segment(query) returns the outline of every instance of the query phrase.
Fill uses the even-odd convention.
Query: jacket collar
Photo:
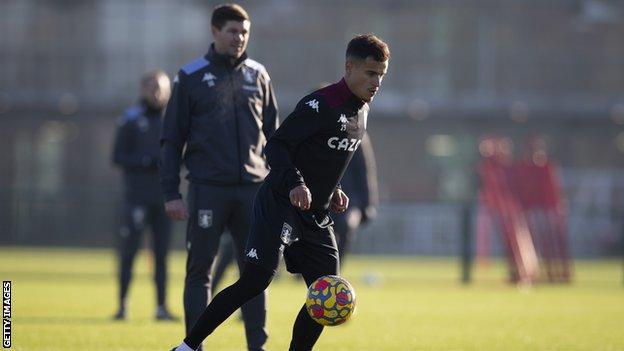
[[[212,43],[207,54],[205,56],[206,59],[212,63],[224,66],[230,68],[236,68],[242,64],[248,57],[246,51],[232,64],[229,56],[219,54],[214,47],[214,43]]]
[[[349,104],[351,104],[359,110],[366,102],[360,98],[355,95],[349,88],[344,78],[343,78],[336,84],[336,88],[337,92],[341,95],[344,100],[348,101]]]

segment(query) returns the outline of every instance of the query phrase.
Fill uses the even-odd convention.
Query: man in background
[[[333,219],[335,220],[334,229],[336,236],[341,266],[344,266],[346,255],[350,250],[356,238],[357,232],[360,226],[375,218],[377,213],[378,199],[378,191],[376,166],[373,148],[368,134],[365,134],[359,147],[355,152],[351,161],[341,180],[341,186],[344,192],[349,195],[349,207],[345,212],[336,214]]]
[[[141,80],[141,94],[139,102],[126,110],[119,119],[113,150],[113,163],[123,169],[124,191],[124,199],[120,232],[119,259],[119,307],[114,317],[115,321],[127,319],[127,297],[132,275],[133,262],[141,243],[142,233],[147,227],[151,228],[154,269],[157,297],[156,320],[172,320],[176,319],[168,311],[165,305],[166,299],[167,260],[171,231],[171,224],[165,213],[158,175],[159,145],[163,112],[171,94],[170,80],[162,70],[146,73]]]

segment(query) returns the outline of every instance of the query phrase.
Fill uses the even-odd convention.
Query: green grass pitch
[[[489,270],[476,270],[474,283],[468,287],[458,284],[459,267],[455,259],[355,256],[347,262],[343,274],[357,290],[358,310],[354,318],[344,326],[326,328],[315,350],[325,351],[452,350],[624,350],[624,291],[621,261],[577,261],[574,268],[575,280],[572,285],[541,285],[528,289],[521,289],[504,283],[504,265],[494,262]],[[116,323],[110,320],[116,306],[115,256],[112,250],[6,248],[0,248],[0,277],[13,282],[12,303],[12,351],[57,351],[64,350],[113,351],[122,350],[167,351],[182,339],[183,324],[153,321],[155,295],[152,282],[149,256],[144,253],[137,257],[134,283],[131,289],[129,321]],[[304,284],[284,272],[269,288],[269,351],[287,350],[293,320],[305,297]],[[206,341],[206,350],[246,350],[242,322],[231,318]],[[175,314],[182,316],[182,287],[185,253],[175,251],[171,256],[168,304]],[[236,271],[230,269],[226,279],[231,282]]]

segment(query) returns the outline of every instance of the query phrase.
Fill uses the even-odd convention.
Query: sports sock
[[[305,304],[300,310],[293,327],[293,335],[289,349],[289,351],[311,351],[314,345],[320,336],[323,330],[323,326],[312,320],[308,314]]]
[[[305,303],[300,310],[294,323],[292,339],[290,344],[289,351],[311,351],[313,347],[319,338],[324,328],[324,327],[313,320],[308,314]],[[302,274],[307,287],[314,282],[320,276],[328,274],[336,274],[336,272],[304,272]]]

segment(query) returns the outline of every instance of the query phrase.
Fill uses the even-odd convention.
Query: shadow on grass
[[[113,320],[111,316],[101,317],[74,317],[70,316],[64,317],[60,316],[56,317],[38,317],[34,316],[32,317],[17,317],[13,318],[13,322],[18,325],[97,325],[122,325],[131,323],[134,324],[138,322],[143,323],[164,323],[162,324],[170,323],[174,324],[179,322],[169,321],[157,321],[148,318],[144,319],[137,319],[121,321]]]

